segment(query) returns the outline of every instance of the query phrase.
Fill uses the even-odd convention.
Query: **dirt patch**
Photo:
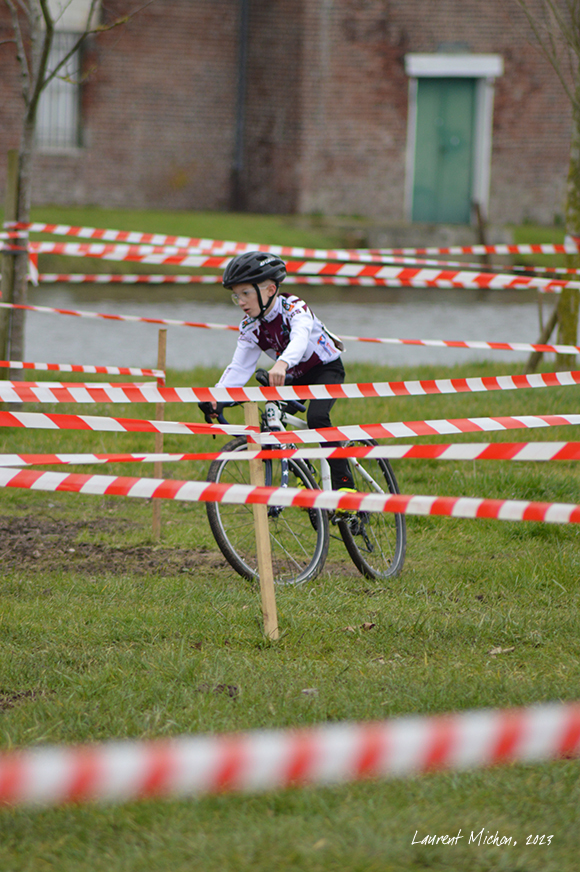
[[[47,695],[46,691],[42,690],[33,690],[19,691],[0,690],[0,713],[8,710],[12,708],[16,705],[23,702],[36,699],[39,697]]]
[[[219,552],[205,549],[184,549],[142,545],[123,547],[113,547],[103,543],[78,542],[79,535],[86,531],[97,532],[118,531],[121,524],[129,528],[131,523],[117,519],[101,519],[85,521],[71,521],[26,516],[22,517],[0,517],[0,565],[3,571],[17,570],[29,573],[42,573],[68,571],[92,576],[138,574],[152,574],[160,576],[172,576],[180,572],[197,572],[201,569],[230,568]]]
[[[232,698],[236,698],[239,694],[239,687],[236,685],[230,685],[218,684],[212,687],[208,683],[203,683],[195,688],[195,692],[204,693],[214,692],[215,693],[225,693]]]
[[[0,516],[0,575],[9,571],[24,571],[30,575],[65,571],[92,577],[131,575],[152,575],[169,578],[179,573],[197,573],[204,570],[222,570],[233,571],[218,549],[200,549],[170,548],[159,545],[140,545],[117,547],[102,543],[90,543],[78,541],[83,533],[118,533],[120,528],[128,530],[134,528],[134,524],[122,518],[104,518],[74,521],[29,515],[21,517]],[[324,572],[333,575],[343,575],[360,578],[360,574],[349,560],[339,561],[335,559],[326,563]]]

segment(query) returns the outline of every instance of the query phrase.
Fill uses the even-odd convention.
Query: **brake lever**
[[[223,407],[226,406],[230,406],[239,405],[239,402],[229,402],[231,403],[218,404],[218,408],[219,410],[217,416],[213,415],[209,412],[204,411],[204,416],[206,423],[210,424],[214,424],[216,421],[221,424],[228,424],[229,422],[225,418],[223,414]],[[219,408],[220,404],[222,407]]]
[[[208,414],[205,414],[204,417],[207,424],[215,424],[216,422],[222,424],[227,424],[229,423],[225,418],[221,412],[217,417],[217,418]]]

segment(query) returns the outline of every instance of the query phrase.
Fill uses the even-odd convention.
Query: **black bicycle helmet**
[[[223,274],[222,283],[224,287],[230,289],[237,284],[247,283],[253,285],[256,290],[260,307],[260,319],[264,316],[267,306],[263,305],[259,291],[258,285],[267,280],[273,281],[278,289],[281,283],[287,277],[285,262],[277,256],[263,252],[254,251],[244,253],[233,258],[227,266]]]

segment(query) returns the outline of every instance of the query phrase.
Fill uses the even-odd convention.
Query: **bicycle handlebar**
[[[214,423],[217,419],[218,423],[225,424],[229,423],[223,414],[223,408],[240,405],[240,402],[231,401],[233,402],[217,403],[215,410],[211,402],[199,402],[198,406],[208,424]],[[306,412],[306,406],[298,400],[289,400],[285,406],[285,411],[291,414],[294,412]],[[263,386],[269,386],[269,373],[265,370],[261,368],[255,371],[256,380]],[[285,384],[292,384],[292,379],[286,376]]]
[[[291,414],[296,411],[301,412],[306,412],[306,406],[298,400],[291,400],[286,403],[285,411]],[[269,374],[266,370],[259,368],[255,373],[256,380],[263,386],[269,386]],[[285,385],[291,385],[294,380],[290,377],[286,376],[285,381]]]
[[[206,423],[211,424],[217,422],[221,424],[228,424],[228,423],[223,414],[223,408],[227,406],[233,406],[239,404],[234,402],[228,403],[217,403],[215,410],[213,407],[211,402],[199,402],[198,406],[203,414],[205,419]]]
[[[255,378],[261,385],[266,387],[269,386],[269,373],[264,369],[260,368],[255,371]]]

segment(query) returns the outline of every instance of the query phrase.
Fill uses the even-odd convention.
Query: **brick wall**
[[[218,209],[228,207],[232,156],[237,56],[237,3],[233,0],[161,0],[152,4],[128,23],[90,42],[85,55],[85,69],[96,66],[82,90],[84,146],[76,152],[53,154],[39,153],[36,162],[34,202],[188,209]],[[11,83],[9,91],[2,88],[0,154],[18,143],[13,126],[16,80],[12,51],[0,47],[1,81]],[[122,14],[129,4],[115,0],[106,4],[108,21]],[[4,124],[5,113],[10,113],[9,123]]]
[[[300,211],[367,215],[388,219],[402,218],[407,112],[407,78],[404,72],[403,60],[409,40],[396,23],[390,3],[383,0],[336,0],[323,0],[309,6],[306,40],[303,91],[305,122]]]
[[[403,220],[407,128],[408,82],[403,63],[406,53],[460,49],[502,55],[506,73],[496,81],[489,220],[498,223],[528,219],[550,223],[563,208],[571,126],[570,107],[560,82],[538,48],[516,0],[314,0],[250,0],[242,200],[251,211],[358,214],[386,221]],[[157,0],[127,24],[89,43],[84,68],[97,67],[83,87],[84,147],[72,153],[39,154],[36,167],[34,202],[190,209],[227,209],[231,203],[237,96],[239,0]],[[0,46],[0,189],[4,181],[6,149],[18,145],[18,83],[13,46]],[[106,5],[109,21],[127,8],[128,0],[111,0]],[[7,33],[8,17],[5,4],[0,4],[0,41]]]
[[[303,0],[251,0],[250,4],[245,124],[243,189],[246,207],[249,211],[291,213],[299,207],[301,142],[304,109],[301,105],[301,79],[303,72],[302,48],[304,36]]]
[[[404,189],[407,124],[408,80],[404,71],[404,56],[408,53],[459,49],[472,52],[500,54],[505,60],[505,74],[496,80],[489,220],[499,223],[528,219],[549,223],[563,210],[572,114],[560,82],[533,39],[530,29],[515,0],[396,0],[321,0],[308,6],[304,56],[304,141],[299,211],[370,215],[392,222],[404,219]]]

